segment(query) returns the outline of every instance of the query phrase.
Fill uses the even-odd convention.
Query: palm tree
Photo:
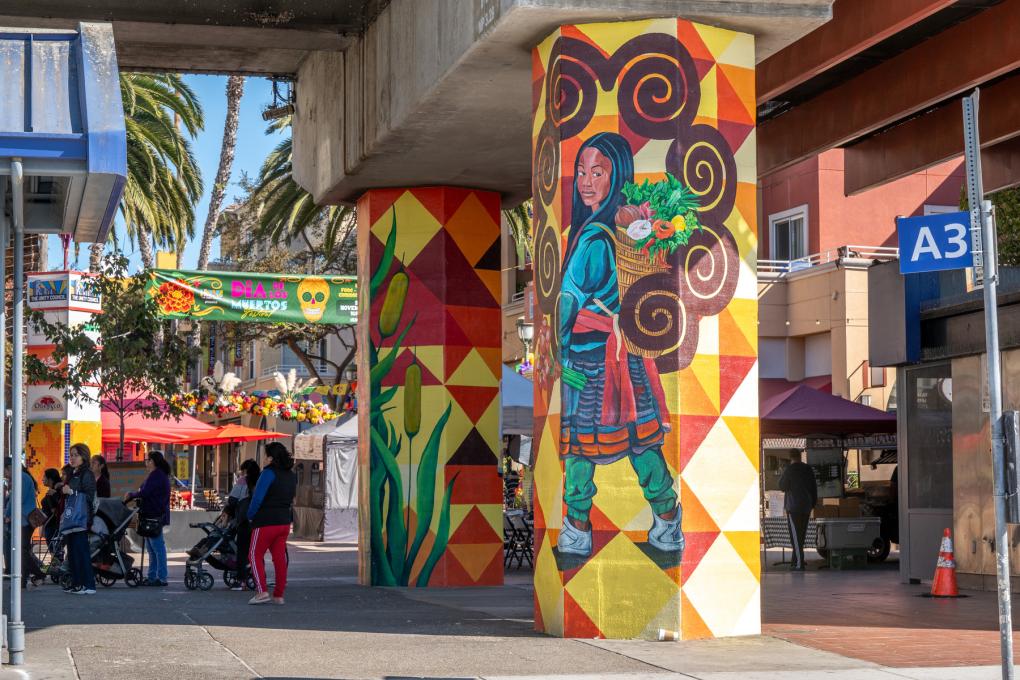
[[[244,76],[233,75],[228,77],[226,88],[227,109],[218,169],[210,197],[210,203],[203,231],[197,269],[203,271],[207,269],[209,260],[212,240],[221,211],[223,202],[231,173],[236,150],[237,134],[239,123],[239,110],[244,88]]]
[[[519,261],[531,261],[533,254],[533,247],[531,236],[532,200],[528,199],[514,208],[502,210],[502,213],[508,224],[511,235],[515,243]]]
[[[202,192],[201,174],[191,147],[191,140],[204,125],[202,108],[194,93],[180,75],[129,73],[120,76],[126,131],[128,175],[120,207],[129,239],[139,248],[144,267],[153,267],[153,246],[172,248],[194,235],[194,206]],[[104,244],[93,244],[90,266],[94,271],[98,268]]]
[[[257,184],[252,192],[252,199],[262,204],[257,235],[275,244],[288,244],[297,238],[303,239],[310,252],[320,248],[324,258],[331,262],[348,247],[355,232],[356,214],[353,208],[341,205],[320,206],[315,203],[310,193],[301,188],[293,178],[292,138],[289,134],[268,155],[262,166]],[[291,117],[277,120],[268,127],[267,134],[290,128]]]

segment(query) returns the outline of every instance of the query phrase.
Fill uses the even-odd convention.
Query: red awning
[[[780,380],[761,380],[760,385],[760,402],[761,434],[766,435],[788,435],[792,436],[896,433],[897,416],[804,385]]]
[[[182,442],[191,445],[215,445],[239,442],[254,441],[277,438],[287,438],[291,435],[242,426],[237,424],[229,424],[214,428],[207,432],[196,435]]]
[[[215,428],[188,415],[181,415],[179,421],[170,415],[155,419],[146,418],[141,412],[129,412],[124,418],[125,434],[125,442],[144,443],[179,443],[186,439],[198,437],[209,433]],[[101,416],[103,430],[102,439],[103,443],[119,442],[120,434],[120,419],[115,411],[103,410]]]

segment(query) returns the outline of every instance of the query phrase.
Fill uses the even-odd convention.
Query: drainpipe
[[[22,376],[24,345],[24,177],[21,159],[13,159],[11,165],[14,232],[13,255],[14,259],[13,294],[12,393],[11,404],[12,408],[10,445],[12,461],[11,480],[11,545],[12,549],[11,580],[11,605],[8,629],[9,658],[12,665],[22,665],[24,661],[24,624],[21,611],[22,597],[21,583],[22,573],[22,515],[21,504],[22,494],[27,491],[22,488],[23,410],[23,380]]]
[[[3,296],[6,288],[6,248],[9,236],[10,226],[3,209],[6,204],[6,198],[7,188],[5,183],[0,180],[0,480],[3,479],[6,442],[5,433],[3,425],[6,421],[6,415],[5,372],[2,368],[5,364],[5,357],[6,301]],[[2,617],[2,628],[0,628],[0,637],[7,642],[7,618],[5,613]],[[2,545],[3,533],[6,529],[0,521],[0,545]],[[3,612],[3,590],[0,586],[0,612]]]

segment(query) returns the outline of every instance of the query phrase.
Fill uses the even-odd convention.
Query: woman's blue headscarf
[[[621,192],[624,185],[634,180],[634,168],[633,153],[629,142],[620,134],[604,132],[591,137],[580,147],[575,161],[570,232],[564,260],[564,268],[572,254],[584,226],[590,222],[596,222],[607,225],[612,229],[615,225],[616,212],[623,203],[624,198]],[[576,169],[582,153],[589,148],[595,148],[609,160],[612,167],[610,192],[593,215],[591,208],[583,203],[577,186]]]

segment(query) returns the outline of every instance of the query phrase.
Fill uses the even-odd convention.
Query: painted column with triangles
[[[536,292],[535,367],[535,552],[536,628],[549,634],[572,637],[672,639],[754,634],[760,632],[757,356],[756,213],[754,47],[753,36],[675,19],[563,26],[533,50],[533,179]]]
[[[359,416],[361,479],[360,575],[362,583],[386,586],[448,586],[493,585],[503,583],[502,481],[499,475],[499,381],[501,374],[500,241],[500,195],[453,187],[371,190],[358,201],[359,293]]]

